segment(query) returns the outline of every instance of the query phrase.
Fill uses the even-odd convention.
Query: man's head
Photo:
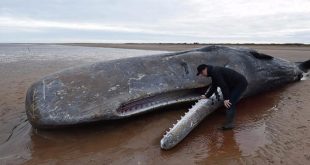
[[[208,65],[204,64],[202,64],[198,66],[197,69],[197,74],[195,75],[200,76],[198,75],[208,76]]]

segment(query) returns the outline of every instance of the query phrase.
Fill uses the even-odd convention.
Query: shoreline
[[[289,50],[293,50],[298,49],[299,51],[302,50],[310,51],[310,44],[229,44],[225,43],[207,44],[197,44],[177,43],[56,43],[54,44],[60,45],[75,46],[96,47],[112,48],[129,49],[150,50],[172,51],[182,51],[190,49],[200,48],[201,47],[215,45],[232,46],[243,47],[247,47],[255,49],[266,49],[270,50],[274,49],[279,50],[277,49],[285,50],[283,49]]]
[[[280,58],[282,58],[294,62],[300,62],[305,61],[310,59],[310,45],[304,44],[221,44],[224,46],[240,47],[244,47],[254,49],[259,52]],[[94,47],[108,48],[125,49],[147,50],[162,51],[182,51],[199,48],[206,46],[217,45],[219,44],[190,44],[168,43],[57,43],[54,44],[59,45],[71,46]]]

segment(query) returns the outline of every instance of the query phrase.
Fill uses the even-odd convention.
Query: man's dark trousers
[[[241,83],[243,84],[239,84],[234,88],[233,88],[230,94],[230,98],[231,106],[226,111],[226,122],[224,126],[224,127],[228,128],[232,128],[234,124],[234,120],[236,111],[236,105],[242,95],[242,94],[245,90],[247,86],[247,83]]]

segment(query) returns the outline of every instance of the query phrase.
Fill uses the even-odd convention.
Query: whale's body
[[[204,93],[211,81],[208,79],[196,76],[196,67],[202,63],[230,68],[244,75],[249,84],[244,97],[262,92],[276,87],[280,85],[299,80],[302,76],[303,71],[294,63],[281,59],[259,53],[254,50],[245,48],[234,48],[222,46],[211,46],[203,48],[180,52],[129,58],[100,62],[89,65],[67,69],[47,76],[36,82],[28,89],[26,99],[26,111],[29,121],[34,127],[41,128],[57,127],[64,126],[87,123],[97,121],[119,119],[128,117],[148,112],[167,105],[189,101],[198,100],[200,95]]]

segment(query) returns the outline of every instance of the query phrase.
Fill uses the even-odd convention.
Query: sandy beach
[[[238,105],[236,124],[236,130],[223,132],[216,129],[224,120],[224,110],[220,109],[206,119],[183,141],[174,149],[167,151],[161,151],[159,142],[163,134],[187,109],[191,105],[174,106],[168,107],[155,112],[129,119],[118,121],[94,123],[86,126],[53,130],[41,130],[33,129],[27,120],[24,105],[26,91],[33,82],[46,75],[66,68],[94,62],[101,60],[129,57],[146,53],[163,53],[158,51],[180,51],[200,47],[205,45],[163,44],[83,44],[31,44],[20,50],[21,57],[13,59],[6,54],[0,54],[0,141],[0,164],[142,164],[288,164],[310,164],[310,81],[306,80],[284,86],[272,91],[253,97],[242,100]],[[310,60],[310,46],[302,45],[229,45],[233,46],[243,46],[250,47],[266,54],[296,62]],[[112,55],[99,56],[101,50],[96,48],[119,48],[123,51],[111,49]],[[67,53],[60,50],[51,55],[40,56],[45,50],[68,49]],[[15,46],[19,44],[5,44],[0,47],[1,52],[9,46]],[[139,51],[135,49],[146,50],[156,50],[154,51]],[[73,56],[70,50],[79,55]],[[47,46],[49,49],[44,49],[40,46]],[[72,55],[64,57],[62,53]],[[37,52],[31,51],[34,46]],[[56,47],[64,45],[64,48]],[[88,55],[91,50],[92,54]]]

